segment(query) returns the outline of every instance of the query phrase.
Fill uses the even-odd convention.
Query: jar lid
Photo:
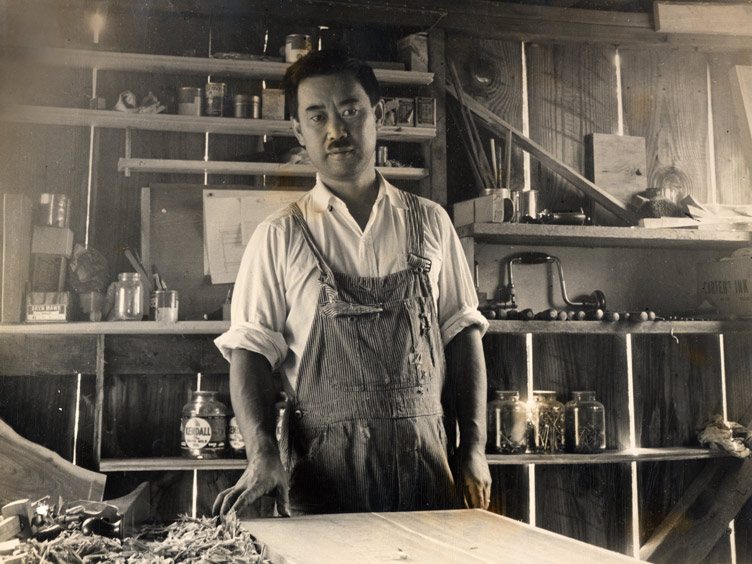
[[[596,394],[595,391],[573,391],[571,396],[575,399],[595,399]]]
[[[124,273],[119,273],[118,278],[121,281],[140,281],[140,277],[139,273],[133,272],[122,272]]]
[[[511,390],[494,390],[494,394],[496,398],[502,399],[506,399],[511,398],[518,399],[520,395],[519,391]]]
[[[234,101],[235,103],[242,102],[246,103],[250,100],[250,96],[246,94],[236,94],[234,97]]]
[[[551,390],[534,390],[533,393],[534,397],[539,398],[555,398],[556,396],[556,392]]]
[[[218,391],[199,390],[197,391],[193,391],[192,393],[192,397],[195,398],[200,398],[204,397],[209,398],[215,398],[217,397],[219,393]]]

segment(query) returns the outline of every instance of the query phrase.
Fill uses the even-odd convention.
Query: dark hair
[[[376,105],[380,98],[380,92],[379,85],[372,68],[364,62],[346,55],[343,51],[332,49],[314,51],[303,57],[288,67],[283,79],[283,85],[287,107],[290,114],[293,118],[298,119],[298,86],[304,79],[316,76],[349,73],[359,82],[368,96],[372,106]]]

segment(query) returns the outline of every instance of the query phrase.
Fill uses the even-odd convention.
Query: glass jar
[[[487,452],[497,454],[520,454],[526,452],[527,442],[528,413],[526,404],[519,400],[519,391],[494,391],[494,398],[489,402],[487,410]]]
[[[115,287],[115,301],[114,305],[115,311],[113,318],[115,320],[142,320],[144,312],[143,305],[144,300],[143,283],[139,274],[132,272],[125,272],[118,275],[118,280]]]
[[[603,452],[606,448],[605,411],[604,405],[595,400],[595,391],[574,391],[572,395],[572,400],[565,405],[565,447],[567,452],[590,454]]]
[[[224,452],[226,444],[227,416],[227,407],[217,399],[218,392],[212,391],[193,391],[191,400],[185,404],[182,411],[181,426],[181,453],[184,457],[199,459],[212,459],[219,458]]]
[[[231,453],[234,457],[243,458],[246,456],[245,445],[244,439],[241,433],[235,416],[232,416],[229,421],[227,438],[228,440]]]
[[[562,452],[564,445],[564,405],[556,399],[556,393],[552,391],[534,391],[534,404],[532,408],[530,446],[531,450],[536,453],[557,453]]]

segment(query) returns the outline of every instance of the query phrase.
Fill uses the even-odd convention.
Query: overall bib
[[[311,332],[303,354],[296,388],[289,402],[289,444],[285,445],[287,468],[291,471],[290,500],[293,513],[370,512],[440,509],[458,506],[448,458],[441,397],[445,378],[445,363],[437,314],[428,274],[432,263],[423,254],[423,234],[417,198],[404,192],[407,202],[407,269],[380,278],[354,276],[332,271],[319,250],[297,204],[291,205],[291,212],[318,264],[321,289]]]

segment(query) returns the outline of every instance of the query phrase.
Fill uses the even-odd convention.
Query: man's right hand
[[[248,465],[242,476],[234,486],[219,493],[213,505],[212,511],[214,515],[219,515],[224,518],[232,509],[239,514],[242,509],[253,503],[266,493],[275,496],[278,513],[283,516],[290,517],[289,500],[289,488],[287,474],[282,464],[278,453],[257,453],[250,458]]]

